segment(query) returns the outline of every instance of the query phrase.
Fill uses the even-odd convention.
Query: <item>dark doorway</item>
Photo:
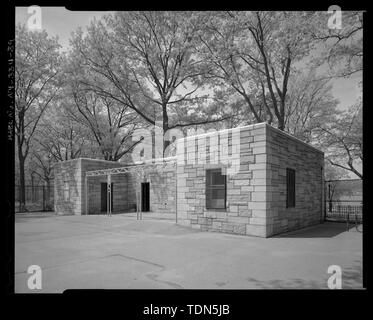
[[[149,186],[149,182],[143,182],[145,183],[141,183],[141,211],[144,212],[148,212],[150,209],[150,205]]]
[[[107,212],[107,183],[105,182],[106,183],[101,183],[101,212]],[[114,190],[113,187],[113,183],[111,183],[111,204],[112,211],[114,211],[113,208],[114,208],[113,201],[113,194]]]

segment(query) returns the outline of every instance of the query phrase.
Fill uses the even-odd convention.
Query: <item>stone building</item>
[[[177,153],[175,157],[150,161],[138,165],[90,159],[78,159],[58,163],[55,167],[55,211],[59,214],[93,214],[106,213],[110,205],[114,214],[140,210],[146,214],[173,219],[178,223],[203,230],[266,237],[316,224],[323,220],[323,177],[324,153],[292,136],[265,123],[253,125],[192,136],[177,140]],[[111,187],[108,194],[108,181]]]

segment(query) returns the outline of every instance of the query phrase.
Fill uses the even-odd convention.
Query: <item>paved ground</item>
[[[342,288],[362,288],[361,266],[362,260],[362,234],[353,229],[346,233],[345,224],[335,223],[328,223],[279,236],[266,239],[199,231],[176,225],[173,221],[148,219],[138,221],[133,217],[123,215],[103,216],[56,216],[42,213],[29,215],[21,214],[16,215],[15,263],[15,292],[31,292],[27,287],[27,269],[29,265],[38,264],[42,269],[42,289],[38,292],[61,292],[68,288],[123,288],[130,289],[177,288],[198,289],[203,288],[232,289],[273,288],[327,288],[327,267],[332,264],[342,266]]]

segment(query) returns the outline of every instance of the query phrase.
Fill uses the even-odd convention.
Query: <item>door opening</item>
[[[146,212],[150,211],[150,197],[149,186],[150,186],[149,182],[145,182],[141,183],[141,210],[142,212]]]
[[[104,182],[102,183],[101,184],[101,212],[107,212],[107,206],[108,202],[107,195],[107,184],[108,183]],[[112,211],[114,211],[113,208],[114,208],[113,201],[113,195],[114,191],[113,187],[113,183],[111,183],[111,205]]]

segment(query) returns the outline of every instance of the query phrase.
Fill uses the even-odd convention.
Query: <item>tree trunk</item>
[[[32,173],[31,176],[31,192],[32,202],[36,201],[35,200],[35,196],[34,181],[34,173]]]
[[[19,212],[25,212],[27,211],[26,207],[25,198],[25,160],[21,153],[22,152],[18,152],[19,158],[19,169],[20,177],[19,196]]]
[[[283,131],[285,130],[285,124],[284,117],[278,117],[278,129],[279,129]]]
[[[46,209],[47,211],[51,211],[52,209],[50,193],[51,191],[51,184],[50,179],[48,176],[46,179],[45,177],[46,185],[46,195],[45,193],[46,199]]]
[[[163,136],[167,132],[169,128],[167,108],[167,104],[165,102],[163,106]],[[165,155],[165,151],[167,147],[170,143],[169,141],[165,141],[163,138],[163,150],[162,154],[164,158]]]

